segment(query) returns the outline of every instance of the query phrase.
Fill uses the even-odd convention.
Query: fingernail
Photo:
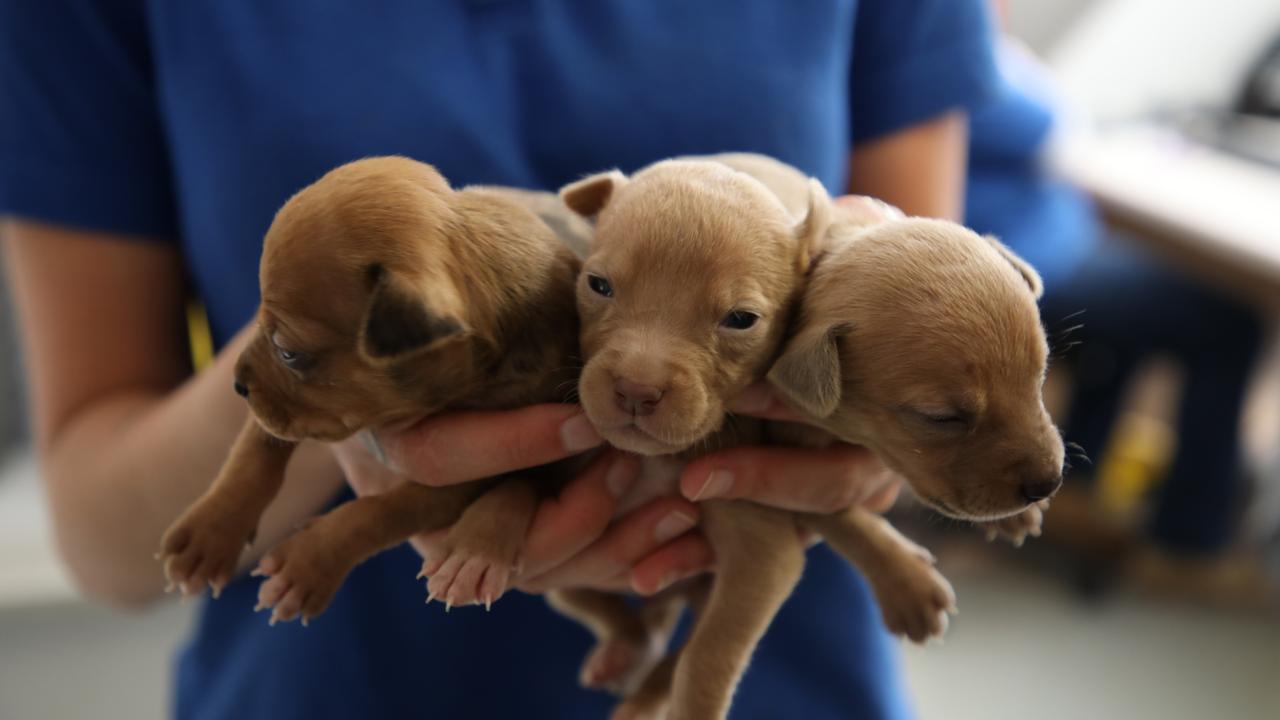
[[[696,519],[684,512],[676,511],[670,513],[657,523],[654,533],[655,539],[659,542],[665,542],[679,536],[693,527],[696,523]]]
[[[614,461],[608,470],[605,479],[608,490],[616,498],[620,498],[629,490],[637,477],[640,463],[634,456],[624,455]]]
[[[691,499],[696,501],[724,496],[731,488],[734,478],[733,473],[722,469],[711,472],[705,481]]]
[[[736,412],[749,413],[758,413],[767,410],[773,402],[773,394],[771,388],[763,383],[758,383],[751,386],[736,397],[731,404],[731,409]]]
[[[560,428],[560,432],[565,449],[570,452],[580,452],[600,445],[603,441],[584,413],[579,413],[563,423]]]

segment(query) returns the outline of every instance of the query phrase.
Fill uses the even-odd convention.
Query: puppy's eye
[[[278,357],[285,366],[293,370],[300,371],[308,369],[312,364],[312,356],[308,354],[288,350],[281,348],[277,348]]]
[[[601,276],[593,274],[588,274],[587,283],[590,289],[596,293],[604,297],[613,297],[613,289],[611,283],[605,278]]]
[[[735,310],[727,314],[721,321],[721,326],[729,329],[738,330],[745,330],[754,326],[760,318],[760,316],[751,312],[739,310]]]
[[[922,418],[931,424],[941,429],[962,429],[967,427],[969,423],[968,417],[962,413],[950,412],[938,412],[924,411],[919,413]]]

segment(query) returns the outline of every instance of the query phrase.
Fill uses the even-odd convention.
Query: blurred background
[[[904,649],[918,711],[923,718],[1280,718],[1280,603],[1280,356],[1274,338],[1280,290],[1280,4],[1273,0],[1184,1],[1150,0],[1009,0],[998,5],[1007,37],[1000,60],[1011,80],[1052,107],[1056,130],[1032,165],[1012,167],[999,107],[976,115],[971,188],[1011,183],[1007,203],[1032,190],[1079,193],[1105,254],[1124,257],[1124,270],[1082,263],[1092,283],[1058,283],[1073,290],[1063,306],[1086,309],[1079,317],[1053,306],[1052,257],[1038,261],[1050,287],[1044,314],[1057,358],[1047,391],[1054,415],[1083,450],[1039,537],[1020,549],[986,543],[980,534],[909,506],[896,508],[894,522],[937,553],[961,600],[945,644]],[[170,601],[139,615],[122,615],[78,600],[55,558],[24,426],[20,369],[8,309],[0,309],[0,718],[74,718],[91,706],[96,717],[160,718],[168,706],[169,658],[186,633],[190,609]],[[970,203],[970,216],[1008,239],[1008,207]],[[1222,447],[1240,461],[1221,462]]]

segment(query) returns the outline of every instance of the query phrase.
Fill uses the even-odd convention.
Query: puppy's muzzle
[[[1050,479],[1032,480],[1024,481],[1021,485],[1021,492],[1024,499],[1029,502],[1036,502],[1047,499],[1057,492],[1062,483],[1062,475]]]
[[[655,386],[637,383],[624,378],[615,378],[614,389],[615,402],[619,410],[634,416],[648,416],[654,413],[664,394],[664,390]]]

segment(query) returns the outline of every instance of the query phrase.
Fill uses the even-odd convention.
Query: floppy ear
[[[983,237],[1023,276],[1035,299],[1039,300],[1043,293],[1043,286],[1042,279],[1034,268],[993,236],[987,235]]]
[[[782,354],[769,371],[767,377],[771,384],[786,396],[796,407],[817,418],[826,418],[835,412],[842,396],[842,384],[838,338],[850,330],[847,325],[825,326],[814,325],[803,330],[787,343]]]
[[[358,342],[360,350],[366,357],[375,361],[392,359],[433,346],[443,340],[463,333],[466,329],[462,321],[453,316],[437,314],[430,309],[421,293],[400,277],[375,265],[370,268],[369,274],[374,286],[369,306],[366,312]]]
[[[587,218],[594,217],[606,206],[617,190],[628,182],[628,178],[617,169],[592,175],[563,187],[559,193],[561,199],[571,210]]]
[[[795,226],[794,232],[800,245],[800,272],[807,272],[812,262],[821,251],[824,240],[832,219],[831,200],[822,183],[811,177],[808,182],[808,206],[805,218]]]

